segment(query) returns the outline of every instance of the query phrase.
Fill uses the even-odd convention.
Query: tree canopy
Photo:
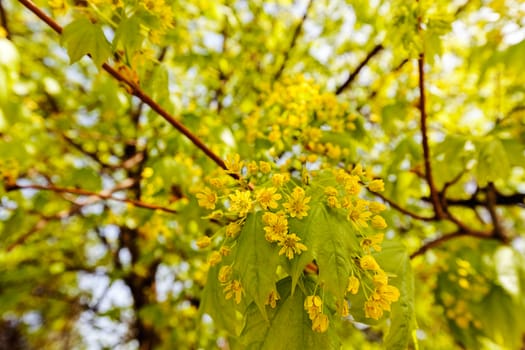
[[[0,0],[0,349],[454,349],[523,349],[525,342],[525,8],[519,0],[413,1],[276,0],[272,1],[62,0]]]

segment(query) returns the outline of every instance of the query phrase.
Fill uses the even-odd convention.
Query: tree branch
[[[60,193],[68,193],[81,196],[89,196],[96,197],[102,200],[111,200],[129,204],[146,209],[158,210],[174,214],[178,211],[169,208],[132,199],[114,197],[112,193],[123,189],[125,188],[119,187],[116,190],[99,192],[95,192],[77,188],[70,188],[60,187],[52,185],[46,186],[34,184],[26,185],[11,184],[11,185],[6,186],[6,191],[29,189],[49,191]],[[92,203],[83,203],[83,205],[90,204]]]
[[[423,254],[429,250],[438,246],[448,241],[459,237],[463,237],[467,236],[474,237],[482,239],[496,239],[490,232],[478,231],[466,231],[460,230],[453,233],[441,236],[424,244],[417,250],[410,255],[410,259],[413,259],[418,256]]]
[[[289,59],[290,52],[292,51],[296,44],[298,38],[302,30],[305,21],[308,15],[308,12],[314,0],[309,0],[308,4],[302,17],[300,21],[296,27],[291,40],[290,44],[288,48],[284,53],[283,61],[274,76],[274,81],[279,79],[282,74],[287,63]]]
[[[130,93],[138,98],[146,104],[188,139],[209,158],[215,162],[220,167],[225,170],[227,170],[226,165],[222,158],[216,154],[184,125],[162,107],[148,95],[135,83],[129,80],[116,69],[106,63],[103,63],[102,68],[118,81],[122,83],[129,88]],[[55,31],[60,34],[62,33],[63,29],[59,24],[46,14],[30,0],[19,0],[19,2],[32,12]],[[238,179],[240,175],[228,173],[231,177]]]
[[[418,59],[418,71],[419,75],[418,80],[420,98],[418,107],[420,111],[420,126],[422,138],[422,144],[424,161],[425,175],[426,181],[429,187],[431,201],[436,217],[440,219],[446,217],[439,198],[439,194],[435,185],[431,165],[431,159],[427,128],[426,96],[425,89],[425,73],[424,69],[425,61],[425,56],[424,52],[421,52]],[[418,18],[418,30],[421,30],[421,18]]]
[[[354,71],[350,73],[347,79],[342,85],[338,87],[335,93],[337,95],[342,93],[345,89],[349,87],[352,82],[353,82],[360,72],[366,65],[370,60],[372,58],[382,50],[384,49],[383,45],[379,44],[378,44],[371,50],[360,64],[356,67]]]
[[[2,0],[0,0],[0,27],[3,27],[5,31],[6,39],[10,40],[11,38],[11,36],[8,23],[6,12],[2,2]]]

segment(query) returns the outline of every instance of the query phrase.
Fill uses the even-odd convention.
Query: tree
[[[0,1],[0,198],[0,343],[16,348],[227,349],[345,349],[408,348],[519,349],[525,347],[525,279],[523,238],[525,195],[524,37],[519,22],[525,13],[518,1],[352,1],[179,1],[6,1]]]

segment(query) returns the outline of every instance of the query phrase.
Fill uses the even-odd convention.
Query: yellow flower
[[[368,185],[368,189],[373,192],[380,192],[384,191],[384,183],[382,179],[375,179],[377,180],[372,180]]]
[[[358,164],[352,169],[351,174],[354,175],[361,177],[365,175],[365,171],[363,169],[361,164]]]
[[[243,166],[243,162],[241,161],[240,160],[240,156],[237,154],[233,155],[228,155],[225,160],[226,172],[230,174],[235,174],[240,175]]]
[[[339,202],[337,197],[335,196],[328,196],[327,199],[327,203],[329,207],[334,208],[340,208],[341,206],[341,204]]]
[[[270,242],[280,241],[284,238],[288,231],[288,222],[286,218],[282,212],[277,214],[270,212],[266,212],[263,216],[263,221],[266,225],[264,229],[266,233],[265,236],[266,240]]]
[[[241,301],[243,293],[244,295],[244,290],[240,281],[238,280],[234,280],[232,281],[227,283],[224,288],[223,291],[225,294],[226,301],[232,298],[233,297],[235,301],[236,304],[239,304]]]
[[[388,283],[388,277],[384,271],[380,270],[373,276],[373,282],[376,287],[383,285],[387,285]]]
[[[214,266],[218,264],[222,259],[222,257],[220,253],[216,251],[213,251],[210,256],[208,261],[210,265],[210,266]]]
[[[224,256],[228,256],[231,252],[231,249],[229,247],[225,246],[221,247],[219,251],[220,255]]]
[[[266,174],[270,172],[271,170],[271,164],[267,162],[263,161],[260,161],[259,164],[259,168],[261,172],[261,173]]]
[[[306,197],[304,189],[299,187],[295,187],[293,191],[291,196],[289,197],[288,202],[283,204],[283,207],[287,210],[291,217],[297,217],[299,220],[308,215],[307,211],[311,208],[306,204],[310,202],[311,197]]]
[[[360,260],[360,266],[365,270],[369,270],[376,271],[380,270],[380,267],[376,261],[373,256],[369,255],[364,255]]]
[[[241,226],[238,222],[232,222],[226,226],[226,236],[230,238],[235,238],[240,232],[242,227]]]
[[[400,295],[400,293],[398,289],[394,286],[390,285],[379,285],[377,288],[377,292],[381,297],[383,299],[389,302],[394,302],[398,300]]]
[[[232,267],[228,265],[224,266],[223,265],[219,271],[218,278],[219,282],[223,283],[227,283],[231,278],[232,272]]]
[[[382,249],[380,244],[382,243],[384,236],[384,234],[380,233],[381,234],[377,234],[369,236],[363,239],[362,240],[360,244],[363,249],[366,253],[369,253],[371,248],[378,252]]]
[[[288,174],[274,174],[272,177],[272,182],[275,187],[280,187],[289,181],[289,177]]]
[[[383,229],[387,227],[386,220],[385,222],[384,218],[378,215],[375,215],[372,219],[371,221],[372,227],[379,229]]]
[[[321,313],[322,309],[322,303],[323,303],[320,297],[316,295],[311,295],[313,296],[307,296],[304,303],[304,308],[307,312],[309,316],[310,319],[313,320],[317,314]]]
[[[381,318],[383,314],[383,310],[380,306],[375,300],[370,299],[365,302],[364,308],[365,310],[365,316],[368,318],[378,319]]]
[[[199,206],[204,207],[204,208],[213,210],[215,207],[217,200],[217,194],[210,189],[211,188],[205,187],[201,192],[196,194],[198,201]]]
[[[236,190],[234,194],[228,196],[231,200],[231,205],[230,210],[235,213],[238,213],[239,216],[244,217],[252,210],[253,204],[251,200],[251,191],[242,191]]]
[[[338,191],[335,187],[331,186],[327,186],[324,190],[324,194],[328,196],[336,196],[338,195]]]
[[[386,206],[384,204],[377,202],[373,202],[369,203],[369,209],[373,214],[377,214],[385,210],[386,210]]]
[[[359,177],[354,175],[346,175],[344,181],[344,186],[345,192],[349,195],[355,196],[356,195],[361,191],[361,186],[359,183]]]
[[[247,168],[250,174],[254,174],[258,171],[258,167],[256,162],[254,161],[252,161],[247,164]]]
[[[364,228],[368,227],[367,221],[369,220],[372,213],[367,210],[367,202],[361,199],[357,199],[355,206],[350,203],[348,209],[349,209],[348,214],[348,219],[352,221],[357,229]]]
[[[349,316],[349,307],[347,301],[344,299],[340,300],[337,300],[336,303],[336,308],[338,312],[342,317],[346,317]]]
[[[280,255],[285,254],[290,261],[294,256],[294,254],[300,255],[302,252],[307,250],[307,248],[303,243],[297,243],[301,240],[296,234],[292,233],[293,234],[287,234],[277,245],[282,247],[278,254]]]
[[[198,239],[196,243],[198,247],[202,249],[208,247],[211,243],[211,238],[207,236],[203,236]]]
[[[320,313],[316,315],[316,316],[312,321],[312,330],[316,331],[321,333],[326,331],[328,327],[329,321],[328,316],[322,313]]]
[[[277,291],[273,290],[272,290],[268,296],[267,301],[266,299],[265,305],[269,305],[273,308],[277,307],[276,306],[277,301],[280,300],[280,297]]]
[[[276,188],[272,187],[268,188],[264,188],[257,191],[256,196],[257,200],[262,207],[262,208],[266,210],[269,208],[273,209],[277,208],[278,205],[277,201],[281,199],[282,198],[281,194],[277,193],[274,192],[276,192]]]
[[[353,275],[349,277],[349,278],[347,290],[349,292],[352,294],[357,294],[360,284],[360,282],[358,278]]]

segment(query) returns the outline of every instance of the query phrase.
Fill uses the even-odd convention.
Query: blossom
[[[254,174],[258,171],[258,167],[256,162],[254,161],[252,161],[247,164],[247,168],[250,174]]]
[[[348,207],[348,219],[353,222],[357,229],[362,228],[368,227],[367,221],[369,220],[372,213],[368,211],[366,206],[367,202],[358,198],[355,205],[350,203]]]
[[[319,296],[315,295],[311,295],[313,296],[307,296],[304,303],[304,308],[307,312],[309,316],[310,319],[313,320],[317,314],[321,313],[322,311],[322,304],[323,304],[322,300]]]
[[[240,160],[240,156],[237,154],[233,155],[228,155],[225,160],[224,162],[226,167],[226,172],[230,174],[240,174],[243,166],[243,162]]]
[[[334,208],[340,208],[341,206],[341,204],[339,202],[337,197],[335,196],[328,196],[327,199],[327,203],[329,207]]]
[[[202,249],[208,247],[211,243],[211,238],[207,236],[203,236],[198,239],[196,243],[198,247]]]
[[[394,286],[390,285],[379,285],[377,288],[377,292],[380,296],[383,299],[389,302],[394,302],[398,300],[400,295],[400,293],[398,289]]]
[[[316,316],[312,321],[312,330],[316,331],[321,333],[326,331],[328,327],[329,321],[328,316],[322,313],[320,313],[316,315]]]
[[[241,218],[245,216],[252,210],[253,204],[251,200],[251,191],[242,191],[236,190],[234,194],[228,195],[231,201],[231,205],[230,210],[233,212],[237,212]]]
[[[269,208],[273,209],[277,208],[278,204],[277,201],[281,199],[282,198],[281,194],[277,193],[275,193],[277,188],[273,187],[269,187],[271,188],[264,188],[257,191],[256,196],[257,200],[259,203],[265,210]]]
[[[360,260],[360,266],[365,270],[371,270],[376,271],[380,270],[380,267],[376,261],[373,256],[369,255],[364,255]]]
[[[359,177],[355,175],[347,175],[344,179],[344,186],[345,192],[349,195],[355,196],[356,195],[361,191],[361,186],[359,183]]]
[[[338,191],[335,187],[331,186],[327,186],[324,190],[324,194],[328,196],[336,196],[338,195]]]
[[[382,179],[375,179],[377,180],[372,180],[368,185],[368,189],[373,192],[380,192],[384,191],[384,183]]]
[[[222,257],[220,253],[216,251],[213,251],[210,256],[208,261],[210,265],[210,266],[214,266],[218,264],[222,259]]]
[[[292,195],[288,197],[288,202],[283,204],[283,207],[287,210],[291,217],[297,217],[299,220],[308,215],[307,212],[310,208],[307,204],[311,201],[311,197],[306,197],[304,189],[300,187],[295,187],[292,193]]]
[[[259,164],[259,168],[262,173],[265,174],[269,173],[271,170],[271,164],[267,162],[263,161],[260,161]]]
[[[269,305],[273,308],[277,307],[276,306],[277,301],[280,300],[280,297],[277,291],[273,290],[272,290],[268,296],[267,301],[266,299],[265,305]]]
[[[374,284],[377,287],[383,285],[387,285],[388,283],[388,277],[386,273],[383,272],[385,271],[380,270],[373,276],[372,280]]]
[[[361,176],[359,177],[365,176],[365,171],[363,169],[361,164],[357,164],[352,170],[351,173],[352,175]]]
[[[272,242],[282,240],[288,231],[288,222],[286,218],[283,213],[278,213],[266,212],[263,216],[263,222],[267,225],[264,227],[265,233],[266,231],[265,237],[267,241]]]
[[[217,200],[217,194],[210,189],[211,188],[205,187],[202,191],[196,194],[198,201],[199,206],[204,207],[204,208],[213,210],[215,207]]]
[[[369,206],[369,209],[372,213],[377,214],[385,210],[386,210],[386,206],[384,204],[377,202],[370,202],[368,208]]]
[[[231,251],[230,247],[224,246],[222,247],[221,247],[219,251],[220,255],[224,256],[228,256],[231,252]]]
[[[366,253],[369,253],[371,248],[378,252],[381,251],[381,244],[383,240],[384,236],[383,232],[375,235],[368,236],[361,240],[361,246]]]
[[[227,237],[231,238],[235,238],[240,232],[242,227],[241,226],[238,222],[232,222],[226,226],[226,231],[225,229],[226,235]]]
[[[230,280],[232,272],[232,267],[229,265],[225,265],[224,267],[223,265],[219,271],[218,278],[219,282],[223,283],[227,283]]]
[[[349,277],[349,278],[347,290],[349,292],[352,294],[357,294],[360,284],[360,282],[358,278],[353,275]]]
[[[365,316],[368,318],[378,319],[381,318],[383,314],[383,310],[375,300],[370,299],[365,302],[364,308],[365,312]]]
[[[242,286],[241,282],[238,280],[234,280],[230,282],[229,282],[224,286],[223,291],[225,294],[226,301],[232,298],[233,297],[237,305],[241,302],[242,296],[244,293],[244,289]]]
[[[283,239],[279,241],[278,245],[282,247],[278,254],[280,255],[285,254],[287,258],[291,260],[294,256],[294,253],[298,255],[307,250],[307,247],[303,244],[298,242],[301,240],[296,234],[292,233],[293,234],[287,234]]]
[[[376,215],[372,218],[371,223],[374,228],[381,229],[383,229],[387,227],[386,220],[385,222],[384,218],[378,215]]]
[[[340,300],[337,300],[336,303],[336,308],[338,312],[342,317],[346,317],[349,316],[349,307],[347,301],[344,299]]]
[[[289,177],[288,174],[274,174],[272,177],[272,182],[275,187],[280,187],[289,181]]]

